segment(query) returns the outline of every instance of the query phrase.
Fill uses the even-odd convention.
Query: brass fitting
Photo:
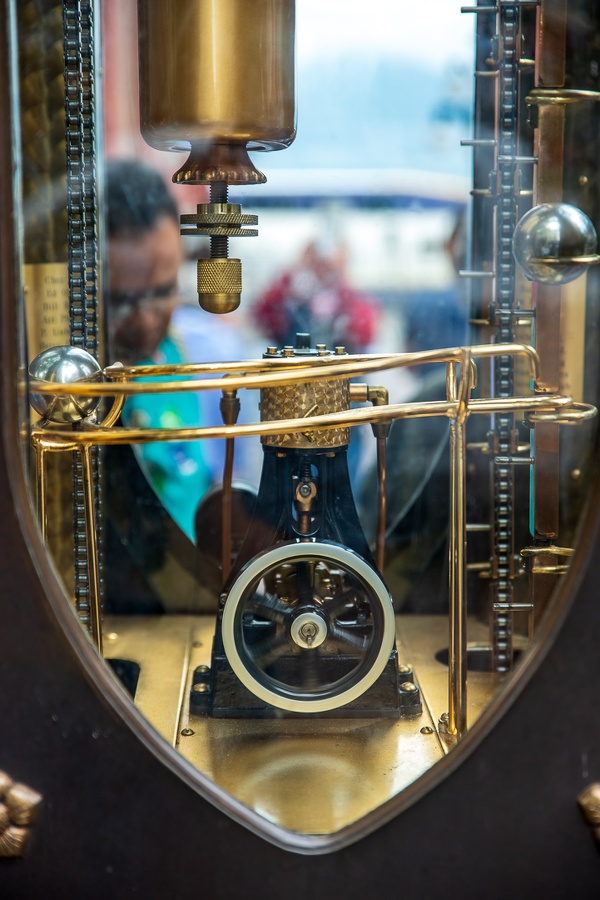
[[[211,247],[211,256],[207,259],[199,259],[197,263],[197,287],[200,307],[211,313],[222,314],[234,311],[240,304],[242,285],[242,268],[240,259],[228,257],[228,242],[230,237],[256,236],[258,231],[244,226],[257,224],[258,219],[256,215],[242,214],[240,205],[227,202],[228,185],[224,182],[212,182],[211,187],[211,202],[197,205],[197,213],[181,215],[182,235],[206,235],[210,237]]]
[[[238,308],[240,304],[242,287],[242,269],[240,259],[226,257],[220,258],[197,259],[197,290],[200,307],[206,311],[217,314],[223,314],[231,312]]]

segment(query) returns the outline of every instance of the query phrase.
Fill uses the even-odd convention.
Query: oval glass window
[[[198,787],[283,846],[324,849],[358,837],[433,781],[477,731],[478,718],[509,689],[535,651],[576,548],[597,453],[598,351],[597,188],[598,74],[587,62],[598,22],[594,3],[580,3],[576,16],[561,2],[461,5],[440,0],[406,11],[395,0],[374,0],[367,18],[340,1],[278,0],[142,0],[101,4],[101,22],[92,5],[30,17],[28,4],[12,6],[22,190],[24,311],[30,407],[31,487],[43,535],[71,607],[124,692],[163,739],[163,755],[194,764]]]

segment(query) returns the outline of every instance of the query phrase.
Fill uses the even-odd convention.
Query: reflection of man
[[[107,169],[108,288],[107,292],[111,356],[125,364],[178,364],[188,361],[183,342],[171,321],[177,305],[178,271],[183,260],[177,208],[160,174],[136,161],[110,162]],[[157,442],[136,447],[136,455],[149,481],[166,509],[185,532],[193,539],[194,531],[193,523],[196,506],[210,484],[211,475],[203,454],[201,442]],[[195,392],[132,397],[127,400],[123,413],[123,421],[130,426],[156,428],[194,427],[203,424],[200,403]]]

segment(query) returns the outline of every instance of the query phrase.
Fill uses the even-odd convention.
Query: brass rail
[[[474,359],[511,354],[527,357],[534,385],[539,373],[539,359],[532,347],[517,345],[487,345],[419,353],[354,357],[348,362],[340,358],[292,359],[220,364],[143,367],[111,366],[103,374],[116,380],[110,384],[52,384],[34,380],[30,386],[35,392],[59,395],[112,395],[116,400],[100,426],[85,420],[75,431],[41,422],[33,428],[32,439],[36,452],[37,496],[41,530],[45,533],[46,506],[45,493],[45,453],[77,450],[82,456],[86,507],[86,533],[89,544],[89,589],[93,640],[102,653],[102,634],[95,522],[90,463],[92,446],[224,438],[232,450],[234,438],[306,431],[306,418],[193,428],[163,429],[141,429],[115,426],[127,395],[222,389],[226,391],[320,379],[327,368],[327,378],[344,378],[370,371],[437,362],[447,363],[446,400],[417,403],[387,404],[311,416],[311,428],[329,429],[368,423],[385,423],[404,418],[443,416],[450,418],[449,674],[448,681],[449,706],[448,734],[459,738],[467,728],[466,557],[466,444],[465,427],[468,416],[509,411],[549,416],[562,423],[596,415],[595,408],[574,402],[568,397],[538,393],[522,397],[471,399],[478,378]],[[190,382],[158,381],[131,382],[127,379],[152,376],[190,375]],[[201,380],[194,376],[218,372],[226,377]]]

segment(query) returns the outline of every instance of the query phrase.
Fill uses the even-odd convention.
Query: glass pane
[[[31,478],[44,536],[71,605],[124,690],[165,740],[213,781],[266,819],[299,834],[331,835],[401,793],[454,749],[543,636],[544,622],[575,550],[597,453],[598,315],[596,260],[598,73],[587,62],[600,15],[591,4],[544,3],[544,16],[527,4],[408,3],[374,0],[367,17],[340,0],[253,0],[221,0],[107,3],[92,23],[49,2],[37,17],[18,7],[25,303],[36,472]],[[82,55],[64,57],[64,28]]]

